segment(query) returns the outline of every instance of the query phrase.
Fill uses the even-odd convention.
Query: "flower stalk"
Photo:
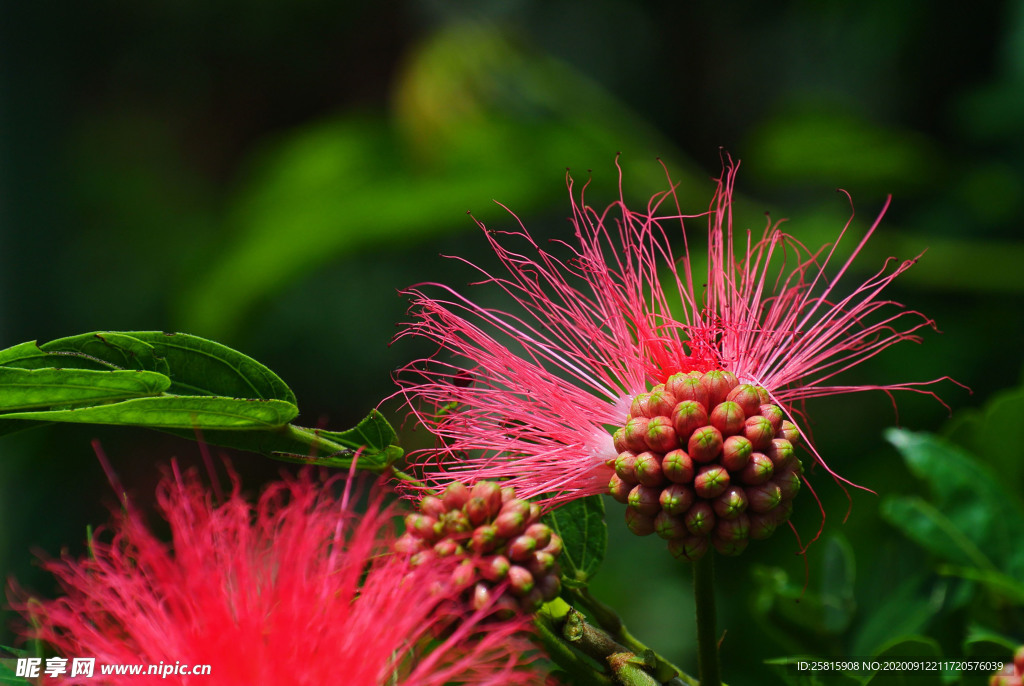
[[[698,648],[698,667],[700,679],[700,686],[722,686],[717,639],[715,598],[714,593],[714,578],[713,553],[702,557],[693,563],[694,588],[696,609]]]

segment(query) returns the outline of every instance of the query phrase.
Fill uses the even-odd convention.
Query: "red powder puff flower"
[[[731,203],[737,166],[729,160],[707,213],[683,217],[673,187],[654,196],[644,210],[632,210],[622,198],[600,213],[575,197],[571,176],[568,181],[573,210],[574,239],[549,250],[538,245],[527,230],[493,231],[481,226],[505,273],[484,273],[483,283],[499,287],[519,306],[513,313],[489,308],[442,284],[425,284],[410,289],[412,321],[397,335],[425,338],[439,346],[436,354],[401,368],[396,378],[412,411],[439,439],[422,463],[427,482],[505,480],[523,497],[550,494],[549,504],[616,489],[614,460],[625,449],[655,451],[659,469],[675,443],[687,449],[686,437],[673,431],[720,423],[735,432],[763,404],[774,405],[755,419],[779,436],[799,437],[794,414],[793,404],[808,398],[867,390],[908,390],[935,395],[922,387],[935,382],[850,386],[835,385],[833,378],[896,343],[921,340],[914,332],[934,322],[881,296],[887,286],[915,262],[887,263],[876,274],[847,292],[836,287],[876,227],[881,215],[837,269],[837,245],[847,235],[849,221],[834,244],[813,252],[769,221],[759,237],[733,229]],[[669,394],[658,421],[634,423],[636,445],[614,431],[632,417],[655,418],[647,405],[651,390],[660,393],[674,374],[695,376],[714,370],[727,371],[719,400],[702,400],[708,414],[738,383],[756,387],[747,415],[722,410],[719,417],[671,419],[674,406],[685,394]],[[707,221],[707,255],[695,254],[692,235],[679,227],[684,221]],[[661,473],[637,475],[631,462],[625,467],[635,480],[618,485],[623,503],[632,484],[664,478]],[[646,512],[641,501],[652,494],[636,493],[638,513],[652,518],[656,503]],[[642,519],[637,527],[649,534],[658,524]],[[714,436],[702,436],[713,442],[709,450],[723,453]]]
[[[298,478],[272,484],[253,506],[240,495],[237,479],[229,499],[218,505],[193,475],[181,476],[176,469],[158,486],[157,503],[170,529],[171,543],[160,541],[131,506],[115,518],[111,542],[91,541],[89,557],[46,562],[67,595],[55,600],[20,600],[14,605],[36,627],[26,632],[48,643],[59,657],[68,659],[66,673],[46,683],[257,685],[261,684],[345,684],[351,686],[539,683],[536,675],[523,670],[524,652],[531,648],[520,634],[529,620],[522,616],[499,622],[488,610],[472,613],[453,601],[461,589],[451,587],[452,566],[443,561],[414,568],[405,555],[388,554],[393,544],[390,513],[376,502],[365,515],[350,512],[331,492],[331,486],[305,472]],[[209,674],[191,675],[184,669],[156,676],[100,675],[105,665],[210,666]],[[70,677],[72,657],[96,658],[93,678]]]

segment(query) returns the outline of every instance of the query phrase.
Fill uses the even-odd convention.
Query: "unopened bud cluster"
[[[618,455],[610,464],[616,470],[609,483],[609,493],[627,506],[626,523],[637,536],[655,533],[666,540],[673,556],[693,561],[702,557],[711,546],[727,556],[742,553],[750,539],[766,539],[792,514],[791,502],[801,487],[802,465],[793,451],[800,434],[763,388],[740,383],[730,371],[715,370],[703,374],[699,372],[678,373],[633,400],[625,425],[614,432],[614,442]]]
[[[475,610],[495,603],[498,608],[534,611],[545,601],[555,599],[561,588],[557,558],[562,552],[562,540],[540,518],[540,506],[515,497],[514,489],[491,482],[479,482],[471,488],[459,482],[452,482],[440,497],[426,496],[420,502],[420,512],[407,515],[405,522],[407,531],[395,544],[399,552],[414,553],[413,564],[425,564],[438,557],[456,556],[465,558],[454,571],[453,582],[466,590],[467,600]],[[497,599],[493,597],[499,587],[505,589]]]

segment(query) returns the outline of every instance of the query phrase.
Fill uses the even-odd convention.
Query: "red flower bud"
[[[424,549],[426,544],[423,539],[408,531],[396,540],[393,547],[395,551],[401,554],[410,554],[418,552]]]
[[[784,420],[781,425],[779,432],[782,438],[784,438],[789,441],[794,445],[796,445],[800,439],[800,432],[796,425],[787,420]]]
[[[532,538],[536,541],[537,549],[543,549],[550,541],[553,533],[549,526],[543,523],[534,523],[529,526],[523,534]]]
[[[563,545],[562,539],[556,534],[552,533],[549,543],[543,548],[542,552],[546,552],[551,554],[557,558],[562,553]]]
[[[637,453],[643,452],[647,449],[646,436],[647,428],[650,421],[647,417],[631,417],[627,422],[624,428],[624,442],[627,449]]]
[[[469,499],[470,490],[466,485],[459,482],[450,482],[446,488],[442,497],[443,502],[445,506],[449,511],[461,509]]]
[[[509,586],[513,594],[519,597],[523,596],[530,592],[534,587],[534,582],[532,574],[525,568],[517,565],[511,565],[508,572],[507,578],[509,582]]]
[[[476,528],[473,532],[470,543],[470,548],[476,552],[481,553],[485,553],[490,552],[496,548],[503,542],[503,539],[499,539],[496,526],[491,525],[484,525]]]
[[[652,450],[663,453],[679,448],[680,444],[674,427],[673,420],[666,416],[656,416],[649,421],[646,436],[646,445]]]
[[[492,513],[487,503],[483,498],[477,497],[471,497],[464,507],[464,511],[470,522],[474,525],[479,525],[491,517]]]
[[[777,525],[779,525],[788,521],[792,513],[793,509],[792,501],[783,500],[777,507],[770,512],[770,513]]]
[[[724,467],[731,472],[742,471],[747,465],[753,452],[751,442],[743,436],[737,435],[732,435],[724,440],[721,462]]]
[[[802,485],[800,477],[792,470],[787,470],[777,474],[771,481],[777,484],[781,492],[781,498],[787,501],[792,500],[799,491]]]
[[[748,503],[746,494],[743,488],[732,486],[726,490],[712,501],[712,505],[715,512],[719,519],[731,520],[739,517],[747,508]]]
[[[677,403],[677,400],[673,394],[662,386],[658,386],[649,395],[648,409],[652,418],[659,416],[670,416],[672,411]]]
[[[775,471],[778,472],[790,468],[796,459],[792,445],[787,439],[772,439],[771,443],[764,452],[771,458]]]
[[[664,539],[670,539],[681,538],[689,534],[681,517],[675,516],[661,510],[655,517],[653,522],[655,533],[660,537]]]
[[[639,513],[652,516],[656,514],[661,508],[659,500],[661,492],[660,488],[637,485],[630,492],[628,499],[628,508]]]
[[[739,476],[740,481],[747,485],[757,485],[768,481],[772,476],[774,472],[774,468],[770,458],[762,453],[756,452],[751,455],[750,460]]]
[[[619,453],[627,450],[624,427],[620,427],[614,431],[612,436],[614,449]]]
[[[468,516],[461,510],[448,511],[449,512],[442,516],[441,523],[443,527],[443,531],[448,535],[455,536],[469,532],[473,528]]]
[[[779,405],[770,404],[764,404],[759,407],[759,413],[767,419],[768,419],[776,433],[781,429],[782,423],[785,419],[785,415]]]
[[[498,483],[491,481],[482,481],[475,484],[471,490],[470,494],[471,498],[479,498],[483,500],[487,507],[488,511],[488,517],[492,517],[498,513],[502,505],[502,498],[501,487]]]
[[[620,453],[615,459],[614,466],[615,472],[624,482],[635,485],[638,481],[634,470],[637,457],[637,455],[631,451],[625,451]]]
[[[718,519],[714,530],[713,537],[722,540],[737,541],[749,538],[750,518],[745,514],[741,513],[733,519]]]
[[[484,559],[480,564],[480,575],[485,579],[492,582],[497,582],[503,580],[507,575],[510,568],[510,562],[507,557],[500,555],[496,555]]]
[[[524,613],[531,614],[540,609],[544,601],[543,594],[536,586],[520,598],[520,607]]]
[[[487,585],[481,582],[476,584],[473,590],[472,599],[471,603],[474,610],[482,610],[490,605],[491,601],[491,590]]]
[[[666,454],[663,459],[661,465],[663,474],[671,481],[678,484],[686,484],[691,483],[694,475],[694,467],[691,458],[682,450],[673,450]]]
[[[700,381],[699,378],[695,378],[683,373],[678,373],[669,377],[665,384],[666,390],[672,394],[679,402],[688,401],[693,401],[705,407],[709,405],[709,394],[707,390]]]
[[[722,370],[712,370],[703,375],[700,381],[708,391],[708,406],[713,407],[726,400],[729,392],[738,385],[738,381],[735,376],[730,372]]]
[[[624,504],[628,503],[628,496],[630,491],[634,484],[627,483],[616,474],[612,474],[609,481],[608,488],[609,494],[617,501]]]
[[[701,467],[694,479],[694,489],[697,495],[703,498],[710,499],[715,498],[726,490],[730,484],[730,478],[728,473],[722,465],[712,464]]]
[[[690,508],[684,517],[684,522],[688,530],[695,536],[703,536],[709,534],[714,527],[715,519],[712,507],[707,501],[701,500],[697,500]]]
[[[744,428],[745,415],[739,404],[731,401],[725,401],[715,406],[710,415],[710,423],[724,436],[729,436],[741,433]]]
[[[448,510],[441,499],[437,497],[428,495],[423,497],[419,504],[421,512],[426,515],[437,519]]]
[[[550,574],[535,581],[537,590],[539,589],[545,601],[550,601],[557,597],[561,590],[561,583],[558,574]]]
[[[515,488],[510,486],[503,486],[501,489],[501,503],[503,504],[511,500],[515,499]]]
[[[630,406],[629,415],[631,417],[652,417],[649,408],[650,397],[648,393],[641,393],[635,396]]]
[[[632,533],[639,536],[647,536],[654,532],[655,528],[654,523],[654,516],[651,514],[644,514],[633,508],[627,508],[625,514],[625,519],[627,526]]]
[[[408,531],[425,540],[432,543],[439,539],[440,533],[437,520],[424,514],[414,513],[406,515],[404,522]]]
[[[650,452],[643,452],[636,457],[634,468],[636,479],[641,485],[654,487],[664,484],[664,477],[662,472],[661,459],[660,455]]]
[[[741,408],[745,416],[753,415],[758,413],[761,402],[760,397],[755,387],[749,384],[740,384],[731,390],[725,399],[737,403]]]
[[[548,574],[554,569],[556,562],[555,557],[549,553],[538,551],[531,556],[526,562],[526,567],[533,575],[536,580]]]
[[[433,547],[433,551],[440,557],[447,557],[455,555],[461,555],[465,552],[462,546],[452,539],[446,538],[436,543]]]
[[[521,515],[525,518],[529,515],[530,507],[530,501],[519,499],[511,499],[511,500],[504,502],[499,513],[499,515],[505,514],[511,512],[517,513]]]
[[[499,536],[505,539],[510,539],[521,534],[527,526],[526,518],[519,510],[513,510],[507,512],[503,511],[494,521],[494,525]]]
[[[723,439],[720,431],[712,426],[705,426],[693,432],[689,439],[686,452],[694,462],[704,463],[709,462],[717,458],[723,447]]]
[[[524,562],[532,557],[537,547],[536,541],[531,537],[524,535],[520,535],[508,543],[508,556],[512,561],[519,562]]]
[[[750,417],[746,418],[743,434],[751,443],[755,451],[763,451],[769,446],[774,434],[770,421],[761,415],[755,415]]]
[[[708,415],[705,406],[695,401],[685,400],[676,405],[672,413],[673,425],[676,431],[677,437],[680,442],[688,440],[692,433],[698,429],[708,424]]]
[[[663,511],[673,515],[680,515],[686,512],[693,503],[695,496],[691,487],[680,484],[670,484],[661,491],[659,498],[659,502]]]
[[[472,560],[465,559],[455,569],[452,574],[452,582],[456,587],[460,588],[468,586],[473,582],[476,576],[476,571],[475,566]]]
[[[707,536],[690,536],[679,539],[674,539],[669,541],[668,548],[671,554],[678,559],[690,561],[695,561],[701,558],[707,552],[709,545],[709,540]]]
[[[751,512],[758,513],[767,513],[773,510],[779,505],[782,500],[782,495],[779,486],[771,480],[759,485],[746,487],[746,494]]]
[[[764,514],[753,513],[749,514],[750,526],[749,538],[754,539],[761,540],[769,538],[775,531],[777,527],[774,517],[770,514]]]

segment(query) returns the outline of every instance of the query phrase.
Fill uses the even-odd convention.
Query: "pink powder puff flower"
[[[523,616],[501,621],[486,610],[472,613],[454,602],[459,590],[450,583],[453,567],[443,562],[413,568],[407,556],[390,554],[394,539],[390,512],[376,500],[364,515],[345,510],[345,501],[331,495],[331,483],[313,478],[309,473],[271,485],[253,506],[240,495],[237,477],[230,498],[218,505],[192,474],[182,477],[175,464],[174,474],[161,480],[157,493],[158,508],[169,526],[171,543],[160,541],[131,506],[115,517],[111,542],[91,541],[89,557],[46,562],[67,595],[55,600],[24,600],[24,592],[14,591],[15,606],[34,626],[25,632],[48,643],[63,658],[96,657],[94,678],[62,676],[45,681],[56,684],[193,684],[251,686],[255,684],[345,684],[349,686],[476,684],[498,685],[540,683],[536,674],[524,669],[524,652],[531,648],[521,633],[530,620]],[[100,676],[103,664],[211,665],[210,675]]]
[[[677,372],[729,370],[743,383],[763,387],[794,423],[794,403],[810,398],[867,390],[906,390],[938,396],[922,387],[940,381],[852,386],[834,385],[834,377],[901,341],[920,341],[917,330],[934,324],[928,317],[881,297],[886,287],[917,260],[887,261],[879,271],[848,293],[835,288],[881,220],[881,213],[847,259],[835,270],[837,250],[853,219],[843,227],[835,243],[812,252],[770,220],[759,237],[733,228],[732,197],[737,167],[729,159],[706,214],[682,216],[674,185],[654,196],[644,210],[631,210],[622,198],[620,168],[620,199],[599,213],[574,195],[572,177],[567,177],[573,212],[574,242],[554,241],[563,257],[540,246],[520,222],[518,231],[493,231],[479,224],[505,271],[497,276],[475,266],[485,277],[478,283],[495,285],[514,299],[520,310],[511,313],[484,307],[445,284],[424,284],[408,289],[413,319],[398,335],[426,338],[439,346],[434,356],[407,364],[396,377],[412,413],[437,436],[437,446],[419,453],[426,482],[505,480],[523,497],[549,494],[548,507],[575,498],[608,492],[616,451],[611,432],[623,425],[634,398]],[[694,254],[691,235],[678,225],[698,219],[707,219],[707,275],[697,273],[705,256]]]

